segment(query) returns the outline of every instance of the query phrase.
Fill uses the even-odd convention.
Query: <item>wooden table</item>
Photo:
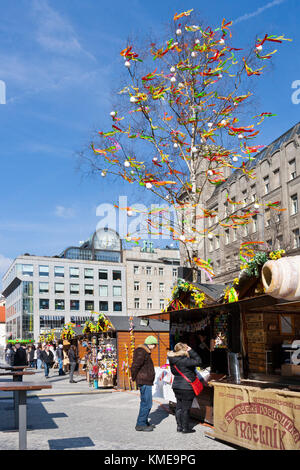
[[[19,382],[11,382],[0,382],[0,391],[11,391],[16,393],[18,398],[17,400],[18,404],[18,418],[19,440],[19,450],[27,450],[27,391],[38,391],[44,389],[49,389],[53,386],[49,384],[28,382],[27,383]]]

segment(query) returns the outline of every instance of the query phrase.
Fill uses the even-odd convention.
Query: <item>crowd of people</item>
[[[49,379],[50,373],[50,369],[54,369],[58,370],[58,375],[62,376],[69,372],[70,373],[69,378],[70,383],[76,383],[73,378],[74,372],[78,364],[78,357],[76,347],[72,345],[68,351],[65,350],[62,343],[59,342],[54,344],[44,344],[38,343],[37,345],[31,344],[26,346],[19,343],[7,343],[5,351],[5,359],[6,363],[12,366],[19,366],[24,365],[39,370],[44,368],[45,377]]]

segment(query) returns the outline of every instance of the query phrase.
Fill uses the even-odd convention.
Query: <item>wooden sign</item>
[[[300,393],[276,389],[261,389],[257,387],[210,382],[214,387],[214,426],[213,437],[253,450],[300,450]]]

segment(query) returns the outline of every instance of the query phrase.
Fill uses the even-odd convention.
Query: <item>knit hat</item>
[[[144,342],[146,345],[157,344],[158,344],[158,341],[156,337],[152,336],[148,336],[145,340]]]

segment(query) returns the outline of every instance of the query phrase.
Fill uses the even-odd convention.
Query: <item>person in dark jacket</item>
[[[70,363],[70,369],[69,382],[72,383],[78,383],[73,380],[73,375],[78,361],[76,347],[73,345],[71,345],[68,355],[68,356]]]
[[[27,361],[27,354],[25,349],[18,343],[16,343],[15,346],[15,352],[13,357],[12,364],[14,366],[27,366],[28,362]]]
[[[177,343],[174,348],[174,351],[168,353],[169,362],[174,379],[172,386],[177,401],[175,414],[177,425],[177,431],[180,432],[187,433],[196,432],[189,426],[189,412],[193,402],[195,395],[194,391],[190,383],[183,377],[180,374],[175,368],[175,365],[182,374],[183,374],[192,382],[197,378],[195,368],[201,365],[201,359],[196,352],[191,349],[187,344],[181,343]]]
[[[45,377],[48,378],[49,378],[49,372],[50,368],[53,364],[54,360],[54,357],[49,345],[46,345],[44,349],[42,351],[40,357],[44,364]]]
[[[157,337],[149,336],[145,340],[145,344],[137,346],[137,347],[134,351],[131,369],[131,376],[133,381],[135,381],[140,391],[140,408],[135,429],[138,431],[153,431],[155,426],[149,423],[148,419],[152,406],[152,388],[155,377],[155,371],[153,362],[151,357],[151,353],[158,343]]]
[[[63,370],[63,361],[64,357],[63,350],[63,344],[59,344],[57,349],[56,352],[58,362],[59,366],[59,375],[65,375],[65,372]]]

